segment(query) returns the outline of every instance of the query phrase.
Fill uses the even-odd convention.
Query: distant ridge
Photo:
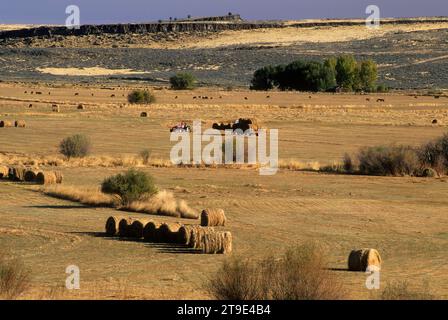
[[[285,21],[243,21],[239,15],[199,18],[188,20],[151,23],[128,24],[83,25],[78,29],[69,29],[64,26],[44,26],[32,28],[15,30],[9,30],[0,32],[0,40],[19,38],[46,37],[59,36],[77,36],[107,34],[122,34],[135,33],[139,34],[152,33],[191,32],[214,32],[228,30],[246,30],[266,28],[278,28],[291,27],[304,28],[308,27],[343,26],[353,26],[365,24],[365,20],[360,19],[316,20],[308,20],[287,22]],[[381,20],[381,24],[405,24],[428,23],[444,23],[448,22],[448,17],[423,17],[421,18],[386,18]]]

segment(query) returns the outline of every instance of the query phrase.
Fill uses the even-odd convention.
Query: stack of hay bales
[[[118,227],[118,235],[121,237],[129,237],[131,233],[131,226],[134,221],[134,219],[130,218],[122,218],[119,223]]]
[[[230,232],[216,231],[210,228],[205,228],[197,232],[192,232],[190,243],[190,247],[200,250],[202,253],[211,254],[226,254],[232,252],[232,236]]]
[[[132,223],[128,228],[128,236],[132,238],[140,239],[143,238],[144,233],[143,235],[144,228],[149,222],[153,222],[152,221],[151,219],[135,219]]]
[[[365,271],[370,266],[375,266],[380,269],[382,261],[381,257],[379,253],[376,249],[371,249],[366,248],[358,250],[351,250],[348,260],[348,269],[351,271]]]
[[[25,181],[25,174],[27,169],[24,167],[13,167],[9,169],[9,179],[15,181]]]
[[[13,127],[13,123],[11,121],[5,120],[1,120],[0,123],[0,127]]]
[[[54,171],[40,171],[36,176],[35,182],[39,184],[45,185],[46,184],[58,184],[62,183],[63,177],[62,173]]]
[[[206,209],[202,211],[201,216],[201,226],[224,226],[226,222],[226,217],[223,209]]]
[[[143,231],[143,237],[145,241],[150,242],[156,242],[158,238],[158,230],[161,225],[161,223],[157,223],[157,222],[152,221],[148,223],[147,223],[144,228]]]
[[[178,223],[162,223],[158,229],[157,228],[156,237],[156,242],[163,243],[177,243],[178,239],[178,232],[182,225]]]
[[[123,217],[111,216],[106,220],[105,230],[107,236],[114,236],[118,235],[119,231],[119,223],[122,218]]]
[[[2,178],[4,179],[9,178],[9,168],[6,166],[0,166],[0,179]]]
[[[23,120],[16,120],[14,124],[16,126],[14,127],[25,128],[26,126],[26,122]]]
[[[39,170],[38,169],[28,168],[25,172],[24,177],[24,181],[27,182],[36,182],[37,175],[39,172]]]

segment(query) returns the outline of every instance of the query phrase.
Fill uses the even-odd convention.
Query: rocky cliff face
[[[77,29],[69,29],[65,27],[40,27],[36,28],[15,30],[0,32],[0,39],[17,38],[44,37],[51,37],[56,35],[65,36],[73,35],[78,36],[104,34],[154,33],[183,32],[213,32],[227,30],[246,30],[262,28],[276,28],[284,26],[279,23],[246,23],[242,22],[226,23],[200,22],[177,22],[175,23],[160,23],[138,24],[121,24],[99,25],[84,25]]]

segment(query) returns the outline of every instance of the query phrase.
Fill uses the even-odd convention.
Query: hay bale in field
[[[15,127],[24,128],[26,127],[26,122],[23,120],[16,120],[14,124],[15,124]]]
[[[178,232],[181,227],[182,226],[178,223],[162,223],[162,224],[158,229],[156,233],[157,242],[164,243],[177,243],[178,236]]]
[[[55,112],[59,113],[60,111],[60,109],[58,105],[54,104],[52,106],[52,111]]]
[[[0,120],[0,127],[13,127],[13,123],[10,121],[6,120],[2,120],[1,122]]]
[[[63,174],[60,172],[57,171],[55,172],[54,173],[56,177],[56,182],[57,184],[61,184],[63,180]]]
[[[134,219],[130,218],[122,218],[119,223],[119,230],[118,235],[121,237],[129,237],[130,235],[130,227],[134,221]]]
[[[105,231],[107,236],[114,236],[118,235],[119,231],[119,226],[120,220],[124,217],[110,216],[106,221],[105,227]]]
[[[9,177],[9,168],[6,166],[0,166],[0,180],[1,178],[5,179]]]
[[[182,225],[179,230],[177,234],[177,243],[189,246],[191,245],[192,235],[193,233],[197,234],[198,233],[202,231],[200,230],[213,230],[213,228],[208,228],[202,227],[198,225]]]
[[[55,172],[51,171],[41,171],[36,175],[36,179],[35,180],[37,184],[45,185],[48,184],[56,184],[57,182],[57,178]]]
[[[351,250],[348,260],[348,269],[351,271],[366,271],[368,266],[375,266],[381,268],[382,259],[376,249],[362,249],[358,250]]]
[[[148,117],[148,113],[146,112],[141,112],[140,117]]]
[[[25,171],[24,177],[24,181],[29,182],[35,182],[36,180],[37,174],[40,172],[37,170],[33,169],[29,169]]]
[[[201,226],[224,226],[226,222],[226,217],[223,209],[204,209],[201,214]]]
[[[158,230],[161,225],[161,223],[150,221],[145,226],[143,230],[143,237],[145,241],[150,242],[157,242],[158,238]]]
[[[232,252],[232,236],[230,232],[212,232],[205,234],[203,239],[202,252],[208,254],[226,254]]]
[[[77,107],[78,110],[84,110],[84,106],[81,104],[80,103]]]
[[[25,181],[25,176],[26,168],[22,167],[14,167],[9,169],[9,179],[15,181]]]
[[[215,232],[214,228],[208,227],[203,227],[199,226],[198,228],[193,228],[191,229],[190,240],[188,246],[191,248],[198,249],[202,249],[204,244],[204,240],[205,235],[211,233]]]
[[[136,221],[135,219],[129,227],[129,237],[134,238],[140,239],[143,238],[144,228],[149,222],[153,222],[152,221],[151,219],[137,219]]]

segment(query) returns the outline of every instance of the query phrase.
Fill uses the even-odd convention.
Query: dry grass
[[[279,168],[282,169],[286,169],[296,171],[318,171],[322,168],[321,167],[320,163],[316,161],[308,162],[304,162],[299,160],[293,159],[289,159],[287,160],[280,160],[279,163]]]
[[[260,262],[247,259],[236,258],[225,262],[216,275],[210,279],[207,285],[207,289],[216,299],[231,300],[324,300],[343,299],[345,295],[341,284],[334,274],[327,270],[327,263],[325,257],[320,248],[314,245],[302,245],[302,246],[287,250],[281,258],[269,257]]]
[[[430,293],[429,286],[425,285],[423,289],[419,291],[411,289],[407,281],[395,281],[397,282],[389,283],[381,293],[381,299],[384,300],[434,300],[435,296]]]
[[[0,253],[0,299],[17,299],[29,286],[30,277],[29,272],[19,260],[6,257],[4,253]]]
[[[199,217],[198,213],[189,206],[185,200],[177,200],[171,192],[164,190],[160,191],[155,195],[143,201],[135,201],[126,206],[122,207],[118,206],[115,197],[103,193],[97,188],[91,188],[60,185],[53,185],[42,189],[42,192],[46,195],[60,199],[78,202],[84,205],[102,207],[115,207],[121,210],[148,214],[170,216],[191,219],[196,219]]]
[[[171,192],[164,190],[158,193],[154,196],[144,201],[136,201],[122,208],[123,210],[142,213],[170,216],[175,217],[179,217],[191,219],[198,219],[198,213],[188,206],[185,200],[177,200]]]
[[[81,203],[82,204],[92,206],[101,206],[110,207],[114,205],[114,198],[101,192],[98,188],[83,188],[71,186],[59,185],[54,185],[42,189],[42,192],[46,195],[57,198]]]

